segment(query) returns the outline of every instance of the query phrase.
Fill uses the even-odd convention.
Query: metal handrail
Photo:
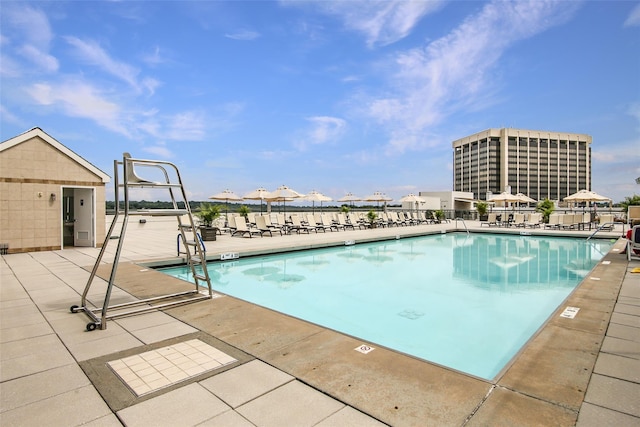
[[[466,225],[465,219],[457,217],[459,218],[455,218],[456,224],[456,228],[457,230],[458,226],[457,224],[458,220],[462,221],[467,234],[469,234],[469,231]]]
[[[614,222],[607,222],[598,226],[596,230],[586,239],[589,240],[594,236],[600,231],[605,228],[611,228],[612,231],[616,223]]]

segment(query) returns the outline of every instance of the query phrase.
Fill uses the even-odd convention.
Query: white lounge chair
[[[262,233],[259,234],[263,237],[264,233],[268,233],[271,237],[273,236],[271,227],[269,228],[266,222],[265,217],[261,215],[257,215],[256,217],[255,215],[256,229],[258,230]]]
[[[232,232],[231,236],[238,234],[242,234],[242,236],[249,235],[250,238],[255,234],[262,236],[262,232],[260,230],[253,228],[249,228],[249,227],[244,217],[240,216],[235,218],[235,223],[236,229]]]

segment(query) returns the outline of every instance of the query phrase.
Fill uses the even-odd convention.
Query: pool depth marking
[[[575,318],[575,317],[580,309],[581,308],[576,307],[572,307],[568,306],[562,313],[560,317],[571,319]]]
[[[353,350],[355,350],[363,354],[367,354],[376,349],[366,344],[363,344],[358,347]]]

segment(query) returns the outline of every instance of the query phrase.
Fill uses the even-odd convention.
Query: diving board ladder
[[[129,153],[123,153],[122,161],[114,160],[115,214],[82,295],[80,305],[73,305],[70,309],[71,313],[85,312],[91,320],[86,326],[86,330],[107,329],[107,320],[186,304],[213,298],[213,293],[206,263],[206,255],[203,243],[197,234],[197,230],[178,168],[173,164],[167,161],[132,159]],[[131,216],[176,217],[179,233],[178,238],[183,242],[186,261],[194,281],[195,289],[187,291],[151,297],[121,304],[109,305],[124,242],[128,222]],[[117,245],[102,306],[97,308],[89,307],[87,296],[96,278],[98,270],[110,242],[117,240]],[[167,191],[172,205],[172,209],[130,210],[130,191],[143,188]],[[136,168],[151,170],[160,177],[157,181],[146,180],[136,174]],[[119,234],[115,233],[119,221]],[[120,200],[121,191],[123,196],[122,204]],[[207,291],[203,292],[205,284]]]

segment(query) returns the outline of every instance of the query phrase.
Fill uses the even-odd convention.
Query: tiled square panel
[[[234,362],[236,359],[198,339],[194,339],[136,355],[108,362],[107,364],[126,385],[138,396],[150,393]]]

